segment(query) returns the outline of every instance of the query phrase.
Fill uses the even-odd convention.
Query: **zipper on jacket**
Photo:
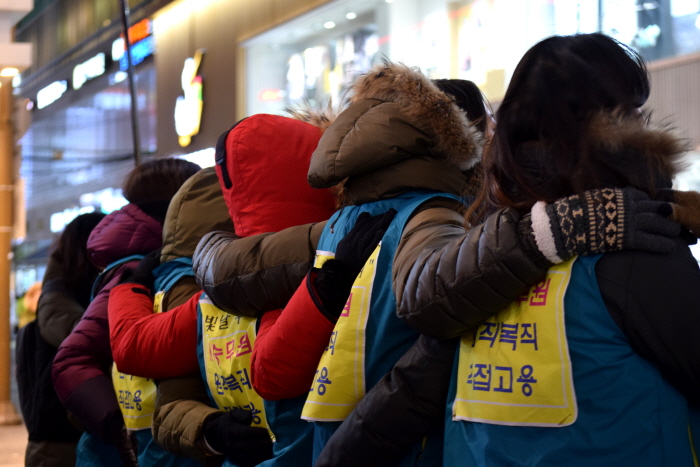
[[[330,233],[333,234],[334,232],[334,227],[340,217],[341,217],[345,206],[343,206],[340,210],[339,214],[338,215],[335,220],[334,220],[330,226]]]
[[[425,448],[427,441],[427,437],[424,437],[422,442],[421,445],[421,450],[417,453],[415,458],[414,467],[417,467],[422,459],[422,455],[425,449]]]

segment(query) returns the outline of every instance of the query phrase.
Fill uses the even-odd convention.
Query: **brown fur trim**
[[[654,162],[658,169],[671,178],[685,169],[685,162],[683,158],[690,148],[688,141],[678,137],[669,126],[651,125],[646,117],[634,118],[627,117],[617,112],[596,115],[591,122],[588,129],[588,134],[592,141],[600,147],[612,153],[620,152],[624,147],[633,148],[641,155]]]
[[[671,204],[673,211],[671,218],[685,227],[697,236],[700,235],[700,193],[693,191],[674,191],[674,202]]]
[[[387,62],[374,67],[355,81],[351,89],[350,102],[370,98],[396,103],[406,110],[406,116],[433,137],[436,144],[434,150],[439,156],[444,157],[461,170],[466,170],[472,167],[480,160],[483,143],[483,137],[479,131],[468,122],[465,115],[454,102],[452,98],[440,90],[416,68],[412,68],[400,63]]]
[[[330,126],[340,113],[340,109],[334,108],[331,101],[329,101],[326,107],[313,107],[309,106],[296,109],[288,108],[284,110],[289,114],[290,118],[308,123],[320,129],[322,134]]]

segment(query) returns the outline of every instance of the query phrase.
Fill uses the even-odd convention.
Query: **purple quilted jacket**
[[[111,380],[112,355],[109,341],[108,304],[110,289],[116,285],[124,269],[135,266],[139,261],[130,261],[119,266],[98,277],[99,288],[81,320],[61,345],[54,361],[52,372],[54,385],[61,401],[89,431],[97,435],[105,441],[112,441],[115,430],[121,427],[123,421]],[[101,269],[113,262],[133,254],[145,254],[162,246],[162,225],[133,204],[129,204],[107,216],[95,227],[90,236],[87,246],[91,261]]]

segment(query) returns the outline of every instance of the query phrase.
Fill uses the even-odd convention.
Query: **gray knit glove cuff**
[[[631,249],[659,253],[667,253],[674,249],[673,237],[680,235],[680,225],[667,219],[673,210],[668,202],[651,200],[647,194],[629,187],[624,189],[612,188],[590,190],[578,195],[573,195],[550,204],[538,201],[531,210],[532,227],[536,243],[539,249],[548,260],[555,264],[560,263],[578,255],[591,255]]]

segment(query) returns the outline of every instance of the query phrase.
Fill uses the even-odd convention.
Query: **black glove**
[[[142,285],[148,288],[152,293],[153,291],[155,278],[153,272],[160,264],[161,249],[157,249],[143,257],[138,265],[133,269],[128,269],[123,272],[120,278],[119,284],[128,283],[134,283]]]
[[[116,446],[119,452],[121,462],[123,467],[138,467],[138,461],[137,457],[138,449],[138,441],[134,433],[126,429],[126,427],[122,427],[117,439]]]
[[[385,213],[373,216],[366,212],[359,215],[354,226],[338,244],[336,250],[335,259],[326,261],[318,273],[314,282],[314,288],[329,318],[334,321],[338,319],[346,302],[354,281],[384,235],[396,214],[396,210],[391,209]]]
[[[590,255],[625,250],[641,250],[656,253],[666,253],[674,250],[674,243],[672,239],[680,234],[680,225],[668,219],[672,212],[671,203],[649,199],[648,195],[636,189],[629,187],[624,189],[612,188],[590,190],[578,195],[569,196],[548,205],[541,202],[536,203],[531,212],[534,235],[539,249],[552,263],[559,263],[577,255]]]
[[[203,424],[202,432],[205,440],[213,449],[223,454],[232,462],[242,467],[254,466],[272,457],[272,443],[268,429],[250,426],[253,419],[251,411],[233,407],[232,411],[215,413],[206,417]]]
[[[671,220],[676,221],[696,236],[700,236],[700,193],[696,191],[683,191],[666,189],[660,190],[655,199],[669,202],[673,212],[670,217]]]

